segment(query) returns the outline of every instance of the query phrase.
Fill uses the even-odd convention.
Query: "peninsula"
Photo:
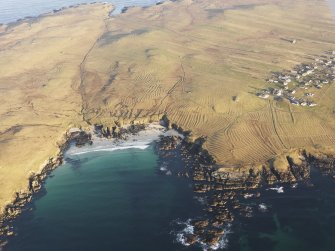
[[[224,0],[182,0],[168,1],[146,8],[134,7],[117,16],[109,16],[113,6],[103,3],[80,5],[32,18],[24,19],[12,24],[0,26],[0,171],[0,212],[8,214],[11,203],[30,189],[29,179],[43,170],[46,165],[57,164],[62,146],[71,127],[87,130],[94,125],[102,126],[103,130],[114,131],[123,126],[133,124],[146,124],[164,119],[168,124],[185,133],[190,143],[203,138],[202,149],[212,157],[217,173],[230,173],[237,176],[252,169],[255,173],[263,170],[274,171],[282,181],[286,180],[282,174],[290,172],[290,160],[297,164],[301,163],[303,150],[311,156],[335,157],[335,82],[335,22],[326,0]]]

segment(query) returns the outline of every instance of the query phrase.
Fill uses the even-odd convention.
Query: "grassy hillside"
[[[84,116],[89,122],[113,126],[115,120],[125,124],[133,120],[140,121],[155,120],[164,114],[174,123],[186,130],[191,130],[195,137],[206,136],[207,141],[205,146],[221,165],[245,165],[263,162],[287,149],[317,145],[334,145],[335,135],[333,109],[335,100],[331,98],[335,92],[333,84],[319,94],[320,106],[311,108],[293,106],[287,102],[278,102],[271,99],[265,100],[258,98],[255,94],[258,90],[270,86],[266,81],[272,72],[291,68],[297,64],[312,61],[327,50],[335,48],[335,25],[326,1],[307,0],[293,1],[199,1],[169,2],[144,10],[138,8],[130,9],[127,13],[108,21],[108,31],[88,55],[85,64],[85,77],[82,90],[85,102]],[[290,42],[296,40],[295,44]]]
[[[97,4],[68,9],[56,14],[42,16],[35,19],[30,19],[9,27],[0,34],[0,137],[0,209],[11,201],[17,191],[26,190],[28,186],[28,178],[33,173],[38,173],[50,157],[55,157],[59,150],[58,143],[62,141],[65,131],[70,127],[83,125],[81,113],[82,102],[79,90],[80,80],[80,65],[85,55],[103,32],[105,27],[104,18],[108,17],[111,6],[107,5]]]

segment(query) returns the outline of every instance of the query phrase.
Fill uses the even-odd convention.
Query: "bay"
[[[26,251],[87,250],[115,250],[119,251],[134,250],[156,251],[183,250],[200,250],[193,247],[184,247],[176,241],[176,235],[172,232],[174,223],[180,219],[188,219],[200,214],[200,207],[193,198],[193,193],[191,184],[183,179],[173,176],[168,176],[159,172],[158,159],[151,145],[148,149],[131,149],[109,152],[96,152],[79,155],[76,159],[72,159],[56,169],[46,181],[45,186],[45,193],[34,200],[32,210],[23,214],[15,221],[14,228],[16,236],[11,238],[5,249],[7,251]]]

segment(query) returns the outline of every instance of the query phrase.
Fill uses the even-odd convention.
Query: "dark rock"
[[[200,229],[206,228],[209,224],[209,221],[207,220],[202,220],[200,221],[195,221],[193,224],[195,228]]]
[[[196,243],[197,241],[197,237],[198,236],[194,235],[189,234],[191,235],[186,235],[185,238],[185,242],[190,245],[192,245]]]

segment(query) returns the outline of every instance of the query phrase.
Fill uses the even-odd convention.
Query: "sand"
[[[172,129],[168,130],[163,126],[158,123],[149,123],[144,130],[142,130],[135,134],[129,133],[124,135],[127,139],[108,139],[97,135],[92,132],[92,145],[86,144],[85,146],[77,147],[72,147],[66,151],[65,156],[70,158],[80,155],[93,152],[109,152],[123,150],[132,148],[137,149],[145,149],[149,147],[153,142],[158,140],[162,137],[169,136],[177,136],[182,138],[183,135]]]

